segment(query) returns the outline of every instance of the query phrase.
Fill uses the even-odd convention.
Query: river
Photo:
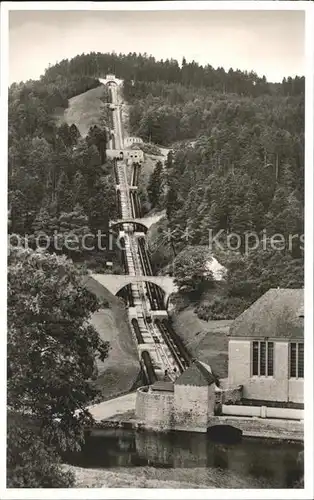
[[[77,454],[67,458],[67,462],[80,467],[86,468],[114,470],[118,468],[133,473],[145,467],[146,471],[159,469],[159,474],[162,478],[163,469],[167,469],[167,476],[174,480],[201,484],[208,487],[237,488],[292,488],[303,475],[302,465],[298,460],[298,456],[303,447],[302,443],[282,442],[249,438],[244,438],[236,444],[226,444],[214,443],[204,434],[180,432],[161,433],[128,431],[129,430],[99,430],[96,435],[88,436],[81,452]]]

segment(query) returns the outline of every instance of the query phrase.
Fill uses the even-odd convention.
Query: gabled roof
[[[174,390],[174,386],[172,382],[162,381],[156,381],[151,387],[152,390],[154,391],[169,392],[173,392]]]
[[[229,337],[270,338],[279,338],[294,339],[304,338],[304,314],[303,310],[304,302],[304,289],[269,289],[266,293],[255,302],[232,323],[229,332]]]
[[[213,375],[206,368],[200,361],[194,360],[190,367],[185,370],[176,380],[174,383],[176,385],[204,386],[208,386],[215,382]]]

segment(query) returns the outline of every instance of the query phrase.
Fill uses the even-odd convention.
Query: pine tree
[[[71,145],[73,146],[77,144],[78,140],[81,136],[79,131],[76,125],[74,124],[73,123],[70,127]]]
[[[91,234],[91,231],[89,227],[88,218],[82,206],[81,207],[78,203],[71,212],[62,212],[59,217],[58,224],[59,222],[59,234],[60,232],[59,246],[63,245],[63,250],[71,255],[76,254],[88,249],[92,240],[93,240],[92,236],[86,238],[86,235]]]
[[[151,175],[148,184],[147,191],[150,203],[152,208],[159,206],[160,202],[160,198],[162,191],[162,176],[163,166],[161,162],[157,160],[154,170]]]
[[[170,222],[174,214],[178,209],[180,205],[178,198],[177,191],[173,185],[170,185],[166,195],[165,206],[166,204],[166,214],[169,222]]]
[[[74,205],[79,204],[83,206],[85,210],[87,210],[89,203],[90,200],[88,188],[86,184],[86,182],[81,172],[79,171],[78,170],[74,177],[73,182],[73,199]]]
[[[59,178],[57,185],[56,192],[56,196],[57,204],[59,212],[67,212],[72,210],[73,206],[73,193],[71,185],[68,177],[66,173],[62,172]]]
[[[58,136],[63,143],[65,147],[71,147],[72,145],[72,141],[71,130],[67,123],[64,123],[59,127],[58,132]]]
[[[100,160],[101,164],[105,163],[106,159],[107,134],[105,128],[102,129],[96,125],[92,126],[94,127],[90,127],[89,132],[86,138],[87,143],[89,146],[94,145],[96,146],[100,156]]]
[[[171,169],[173,165],[174,157],[173,152],[174,151],[170,150],[167,155],[167,159],[165,163],[165,165],[167,169]]]
[[[18,190],[11,190],[8,195],[8,202],[10,214],[10,224],[9,229],[10,233],[21,234],[25,234],[27,217],[27,202],[26,197],[22,191]]]

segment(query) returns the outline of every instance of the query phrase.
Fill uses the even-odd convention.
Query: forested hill
[[[56,245],[52,244],[54,234],[58,234],[58,243],[59,253],[68,253],[73,259],[85,260],[81,248],[72,252],[65,248],[62,241],[62,235],[73,233],[80,239],[87,233],[108,232],[108,219],[116,215],[115,192],[111,166],[106,159],[107,129],[110,125],[105,104],[108,99],[107,89],[103,87],[104,114],[102,127],[97,126],[91,127],[86,137],[82,138],[76,125],[63,123],[59,126],[55,116],[66,109],[70,98],[101,85],[98,79],[74,71],[66,75],[58,73],[52,77],[45,75],[39,80],[33,80],[12,84],[9,90],[9,145],[8,157],[9,179],[9,233],[29,236],[28,243],[34,247],[34,238],[43,233],[51,238],[50,250],[55,250]],[[107,255],[102,255],[102,269]]]
[[[91,129],[86,138],[81,137],[75,125],[57,125],[55,111],[68,108],[68,99],[100,85],[98,79],[113,72],[124,81],[124,98],[130,105],[130,132],[150,142],[171,147],[173,152],[168,159],[166,171],[157,166],[149,187],[149,201],[152,208],[167,208],[167,218],[164,229],[190,235],[186,240],[178,238],[169,245],[159,245],[153,256],[157,268],[166,267],[189,243],[195,250],[207,244],[208,229],[235,232],[255,231],[259,234],[266,229],[268,235],[279,233],[285,236],[303,233],[304,154],[304,77],[286,78],[280,83],[269,83],[263,75],[231,69],[216,68],[172,60],[156,61],[153,57],[131,53],[127,55],[92,53],[65,60],[48,68],[40,79],[11,85],[9,92],[9,181],[10,233],[32,234],[75,231],[80,236],[89,231],[108,230],[108,219],[115,217],[115,193],[110,164],[106,159],[106,126],[110,126],[108,116],[104,116],[104,126]],[[229,269],[228,301],[236,303],[234,314],[271,286],[302,286],[303,274],[302,250],[296,237],[290,247],[274,252],[256,250],[247,255],[242,247],[230,256],[221,251],[220,259]]]
[[[125,82],[125,95],[131,104],[130,123],[133,133],[153,142],[172,147],[164,172],[157,165],[148,188],[149,199],[154,208],[167,208],[167,221],[152,247],[155,267],[176,274],[184,290],[192,292],[200,317],[207,319],[232,319],[271,287],[303,287],[304,151],[304,94],[286,95],[282,92],[251,96],[176,84],[137,82]],[[226,285],[208,296],[202,279],[206,266],[206,247],[209,241],[209,230],[214,235],[221,231],[218,245],[214,246],[213,253],[228,269]],[[232,245],[238,251],[228,251],[226,243],[231,233],[238,235],[233,238]],[[244,247],[245,235],[253,231],[249,251]],[[275,234],[276,243],[271,242]],[[174,260],[175,266],[168,266]],[[241,240],[237,249],[239,235]]]
[[[184,57],[180,65],[175,59],[157,61],[154,57],[143,54],[130,53],[127,55],[111,53],[93,53],[79,55],[70,60],[66,59],[55,65],[48,68],[43,77],[43,81],[48,83],[77,76],[97,78],[107,73],[113,73],[125,80],[143,82],[157,82],[181,84],[185,86],[202,87],[227,93],[235,93],[256,96],[264,94],[277,93],[284,95],[297,95],[304,92],[304,77],[291,78],[288,74],[281,84],[268,83],[264,75],[258,75],[253,71],[249,72],[231,68],[227,71],[221,67],[215,69],[209,64],[205,66],[200,65],[194,61],[187,63]]]

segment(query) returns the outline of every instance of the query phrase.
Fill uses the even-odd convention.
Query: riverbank
[[[174,489],[183,488],[188,488],[199,489],[216,487],[204,484],[199,484],[195,482],[191,482],[169,479],[169,471],[167,475],[163,470],[141,467],[136,468],[136,474],[134,474],[134,469],[126,469],[106,470],[85,468],[73,466],[64,466],[74,473],[76,481],[75,487],[78,488],[161,488],[170,488]],[[168,480],[162,477],[168,475]],[[174,475],[173,472],[170,477]]]
[[[288,441],[303,442],[304,438],[304,428],[303,421],[272,418],[246,417],[227,415],[217,416],[210,417],[209,427],[225,425],[234,427],[242,431],[243,437],[254,438],[278,440],[279,441]],[[155,430],[150,428],[143,422],[137,419],[135,413],[136,395],[136,391],[110,400],[95,404],[88,408],[95,421],[94,424],[88,431],[91,435],[101,435],[103,431],[110,429],[115,430],[119,429],[141,431],[148,431]],[[165,429],[168,433],[171,429]]]
[[[303,424],[297,421],[292,421],[276,419],[266,419],[251,417],[240,417],[218,416],[212,418],[211,425],[226,425],[241,429],[243,437],[265,439],[280,441],[303,442],[304,438],[304,431]],[[88,430],[93,435],[102,435],[103,430],[113,429],[118,429],[142,431],[150,431],[155,430],[147,427],[144,423],[137,420],[133,411],[129,411],[124,414],[104,420],[96,422],[94,426]],[[164,432],[171,431],[165,429]]]
[[[214,469],[184,468],[166,469],[150,467],[122,468],[107,469],[87,468],[66,465],[63,467],[73,472],[76,480],[75,488],[149,488],[194,489],[231,488],[267,488],[266,481],[250,478],[250,480],[243,478],[228,471]]]

